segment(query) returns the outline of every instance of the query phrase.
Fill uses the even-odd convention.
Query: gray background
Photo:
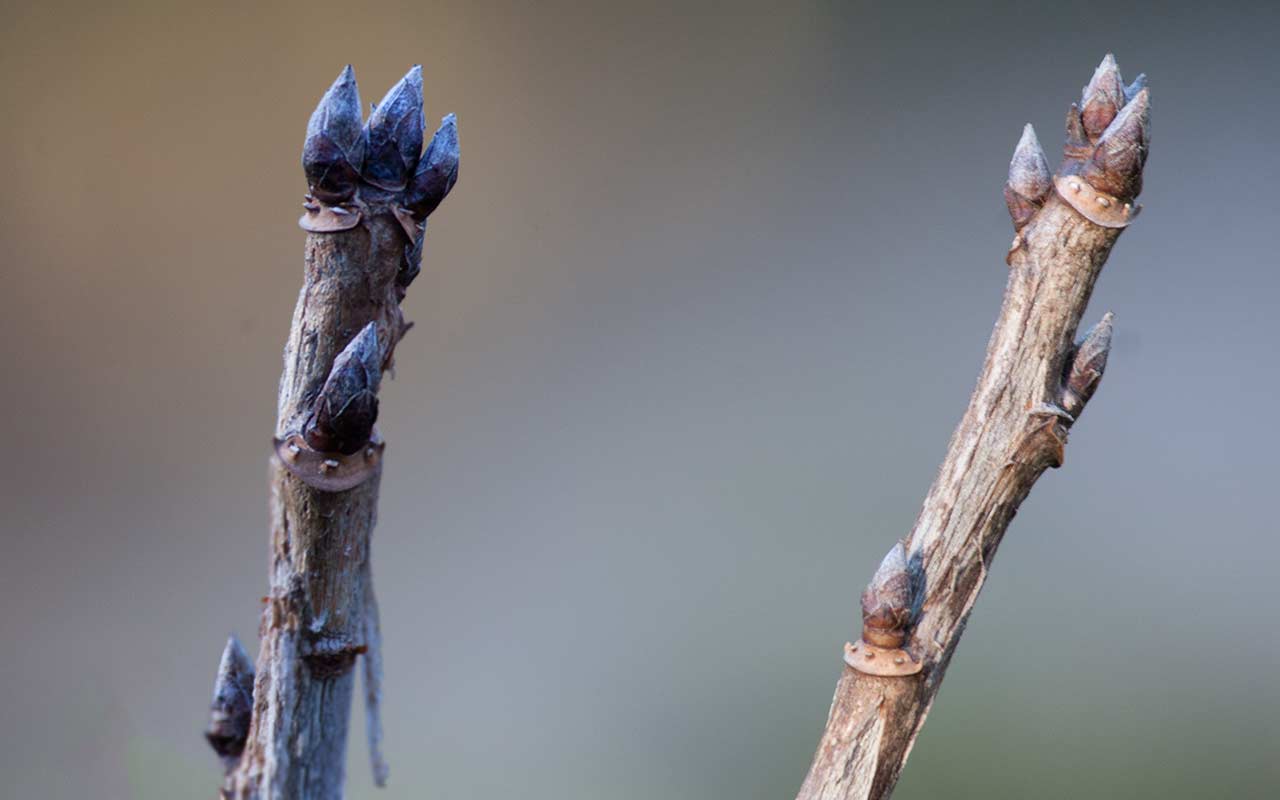
[[[397,379],[384,384],[382,428],[389,441],[375,556],[386,640],[390,789],[371,789],[361,733],[351,742],[351,798],[781,798],[795,793],[820,733],[861,587],[893,540],[908,530],[971,388],[1003,288],[1010,230],[999,189],[1022,123],[1034,122],[1055,163],[1064,111],[1106,51],[1152,78],[1154,131],[1143,216],[1118,244],[1085,321],[1116,311],[1117,338],[1106,381],[1068,447],[1065,469],[1046,474],[1015,522],[896,797],[1275,797],[1280,788],[1275,496],[1277,220],[1280,15],[1273,5],[1016,3],[978,8],[876,4],[517,4],[460,3],[7,5],[0,40],[3,419],[0,704],[0,795],[16,798],[211,797],[219,773],[200,735],[219,650],[232,629],[252,645],[265,581],[265,471],[282,346],[301,274],[299,153],[308,114],[344,62],[354,63],[366,101],[376,100],[415,60],[424,63],[428,119],[458,112],[464,160],[458,189],[431,221],[424,269],[405,306],[417,326],[397,352]]]

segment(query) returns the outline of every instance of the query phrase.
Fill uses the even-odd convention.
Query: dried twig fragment
[[[428,154],[423,185],[405,193],[421,157],[423,126],[421,69],[415,66],[392,88],[363,125],[354,73],[345,68],[310,119],[302,159],[310,190],[300,224],[307,233],[304,279],[285,350],[271,465],[271,584],[260,627],[259,675],[253,690],[253,725],[243,715],[219,728],[237,736],[243,751],[222,786],[223,797],[241,800],[284,798],[340,800],[344,793],[346,751],[357,659],[363,658],[370,755],[376,782],[384,783],[388,771],[380,749],[381,651],[370,559],[384,445],[375,428],[382,371],[390,366],[394,348],[409,327],[400,304],[409,282],[418,270],[426,224],[407,207],[412,200],[424,213],[442,200],[457,175],[457,142],[452,114]]]
[[[797,800],[882,800],[890,795],[933,702],[1008,525],[1043,471],[1062,464],[1067,432],[1098,385],[1106,365],[1113,323],[1110,313],[1076,345],[1073,341],[1094,285],[1118,237],[1135,216],[1149,139],[1149,93],[1143,77],[1124,89],[1114,59],[1108,55],[1095,72],[1080,103],[1069,110],[1062,164],[1049,191],[1042,191],[1048,168],[1028,126],[1015,152],[1005,193],[1018,234],[1007,259],[1010,266],[1004,300],[977,384],[910,535],[887,555],[861,600],[864,619],[861,642],[846,646],[845,662],[825,728]],[[915,675],[878,671],[884,647],[896,647],[921,661]],[[906,603],[917,569],[920,576],[921,600]]]

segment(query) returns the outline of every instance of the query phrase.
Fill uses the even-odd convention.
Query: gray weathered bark
[[[321,101],[310,124],[302,161],[310,184],[301,225],[307,231],[304,278],[285,351],[279,395],[275,454],[270,461],[270,591],[261,620],[261,644],[252,694],[252,718],[243,741],[227,741],[233,715],[223,709],[210,736],[229,766],[223,797],[324,800],[343,795],[346,744],[356,659],[363,656],[370,751],[375,780],[382,785],[388,772],[379,752],[380,641],[370,562],[383,445],[374,427],[381,372],[391,365],[394,348],[408,329],[399,305],[418,270],[426,219],[457,180],[457,139],[453,116],[446,119],[421,158],[423,127],[420,68],[414,67],[362,125],[358,91],[349,66]],[[215,687],[215,713],[219,698],[233,694]]]
[[[1100,380],[1110,342],[1110,315],[1078,346],[1072,343],[1096,280],[1120,232],[1134,217],[1148,141],[1148,94],[1142,77],[1126,89],[1110,55],[1106,57],[1069,116],[1064,163],[1053,179],[1029,125],[1012,161],[1006,195],[1017,232],[1008,256],[1009,276],[1002,307],[976,388],[918,518],[897,556],[892,551],[863,597],[864,626],[861,641],[849,647],[825,729],[797,800],[847,800],[889,797],[929,711],[1008,524],[1040,475],[1048,468],[1061,466],[1067,433]]]

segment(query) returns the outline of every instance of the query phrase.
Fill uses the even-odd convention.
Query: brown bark
[[[1059,173],[1066,195],[1049,189],[1034,134],[1025,135],[1013,162],[1006,194],[1018,233],[1008,257],[1009,275],[1001,310],[976,387],[917,521],[903,543],[906,559],[922,572],[923,602],[910,612],[905,648],[922,668],[911,675],[871,675],[846,663],[836,689],[828,721],[797,800],[847,800],[889,797],[930,709],[1008,524],[1042,472],[1062,464],[1067,432],[1100,379],[1110,338],[1110,316],[1079,348],[1072,342],[1097,278],[1122,228],[1103,226],[1085,217],[1115,211],[1120,225],[1131,221],[1147,145],[1147,95],[1142,78],[1126,93],[1109,55],[1086,91],[1081,106],[1090,111],[1081,124],[1078,108],[1071,109],[1081,133],[1069,129],[1067,157]],[[862,642],[847,660],[875,659],[875,624],[888,616],[881,610],[876,618],[867,616]],[[1100,163],[1107,176],[1072,189]],[[1095,195],[1091,190],[1104,183],[1112,195]]]

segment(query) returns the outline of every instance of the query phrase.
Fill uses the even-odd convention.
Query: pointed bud
[[[1147,77],[1144,73],[1140,73],[1129,86],[1125,87],[1124,92],[1124,100],[1126,104],[1132,101],[1141,90],[1147,86]]]
[[[1010,162],[1008,179],[1005,186],[1004,194],[1015,229],[1020,230],[1040,207],[1052,186],[1051,175],[1046,157],[1031,125],[1027,123]]]
[[[1068,370],[1062,401],[1062,408],[1073,417],[1077,417],[1094,393],[1104,373],[1111,345],[1114,314],[1108,312],[1086,335],[1077,348]]]
[[[442,121],[420,161],[406,195],[405,204],[418,219],[423,219],[435,210],[456,183],[459,163],[459,149],[456,118],[455,114],[448,114]]]
[[[900,541],[885,556],[870,583],[864,591],[861,598],[863,621],[862,640],[878,647],[895,648],[901,647],[906,638],[906,630],[912,624],[914,613],[913,604],[915,589],[903,546]]]
[[[1066,148],[1071,149],[1087,148],[1090,144],[1088,136],[1083,124],[1081,109],[1076,103],[1072,103],[1068,111],[1066,121]]]
[[[398,295],[398,300],[403,301],[407,289],[416,277],[420,274],[424,239],[424,232],[416,236],[411,244],[406,245],[401,264],[396,276],[396,284]]]
[[[254,667],[247,653],[234,634],[228,640],[223,652],[216,677],[211,708],[209,726],[205,733],[207,740],[229,770],[243,751],[250,727],[253,705]]]
[[[349,200],[354,193],[365,151],[365,139],[362,126],[360,98],[353,70],[348,64],[325,94],[310,118],[302,158],[304,169],[312,194],[324,202],[334,204]]]
[[[373,110],[366,126],[368,145],[362,176],[369,182],[385,190],[396,191],[403,190],[417,162],[422,148],[424,127],[421,66],[415,64]]]
[[[369,442],[378,411],[377,393],[381,378],[382,353],[378,341],[376,323],[370,321],[335,359],[327,379],[316,400],[312,414],[304,428],[303,435],[308,445],[317,451],[350,454],[357,452]]]
[[[1084,88],[1080,105],[1082,125],[1090,140],[1096,142],[1106,128],[1110,124],[1124,104],[1124,90],[1117,64],[1112,54],[1107,54],[1096,70],[1089,84]]]
[[[1103,133],[1080,173],[1096,190],[1115,196],[1123,202],[1131,201],[1141,192],[1143,167],[1145,163],[1149,144],[1149,90],[1144,88],[1138,91],[1133,100],[1124,107]]]

